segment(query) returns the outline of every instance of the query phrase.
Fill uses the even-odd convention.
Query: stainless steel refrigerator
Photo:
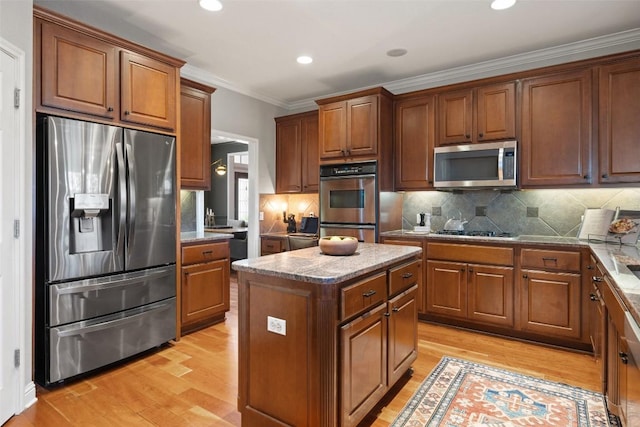
[[[49,386],[122,360],[160,345],[176,337],[176,295],[175,268],[176,228],[175,137],[112,126],[50,116],[38,116],[36,144],[36,249],[35,378],[41,385]]]

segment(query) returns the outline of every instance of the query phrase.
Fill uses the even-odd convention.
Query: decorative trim
[[[489,77],[546,66],[554,65],[616,53],[633,50],[640,49],[640,28],[634,29],[552,47],[482,62],[476,64],[444,70],[362,88],[355,88],[349,91],[323,95],[322,98],[328,98],[374,87],[383,86],[394,94],[398,94],[472,80],[484,77]],[[209,84],[231,90],[288,110],[300,110],[317,108],[314,98],[290,102],[261,94],[252,90],[221,79],[213,74],[187,64],[182,69],[182,74],[188,77],[197,79]]]

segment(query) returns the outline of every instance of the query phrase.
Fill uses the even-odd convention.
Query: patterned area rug
[[[450,427],[477,427],[558,426],[564,427],[575,426],[614,426],[618,424],[613,415],[611,420],[602,394],[563,384],[556,383],[455,358],[444,357],[423,383],[393,423],[391,427],[443,426]]]

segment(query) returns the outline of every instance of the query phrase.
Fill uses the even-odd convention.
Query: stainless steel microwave
[[[516,178],[517,174],[517,141],[501,141],[503,142],[485,143],[439,147],[434,148],[434,187],[442,189],[490,188],[517,188]]]

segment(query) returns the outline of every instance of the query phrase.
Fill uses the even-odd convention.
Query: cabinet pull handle
[[[549,261],[557,262],[557,258],[553,257],[543,257],[542,259],[544,262]]]
[[[395,307],[391,310],[394,312],[398,312],[401,310],[397,307]]]
[[[607,179],[609,177],[608,174],[604,173],[601,177],[605,179]]]
[[[211,255],[213,252],[213,250],[204,250],[203,252],[202,250],[202,255]]]
[[[386,312],[383,314],[383,316],[388,317],[392,316],[391,315],[390,313]]]
[[[406,272],[402,275],[403,279],[407,279],[412,277],[414,273]]]
[[[363,292],[363,297],[370,297],[376,294],[376,291],[374,290],[370,290],[368,291],[364,293]]]
[[[619,356],[621,359],[622,363],[626,365],[628,362],[628,355],[624,352],[620,351],[622,352],[619,352]]]
[[[592,279],[593,282],[597,282],[598,283],[603,281],[603,277],[595,276],[593,276]]]
[[[597,301],[599,300],[596,294],[592,293],[590,295],[590,300],[593,301]]]

